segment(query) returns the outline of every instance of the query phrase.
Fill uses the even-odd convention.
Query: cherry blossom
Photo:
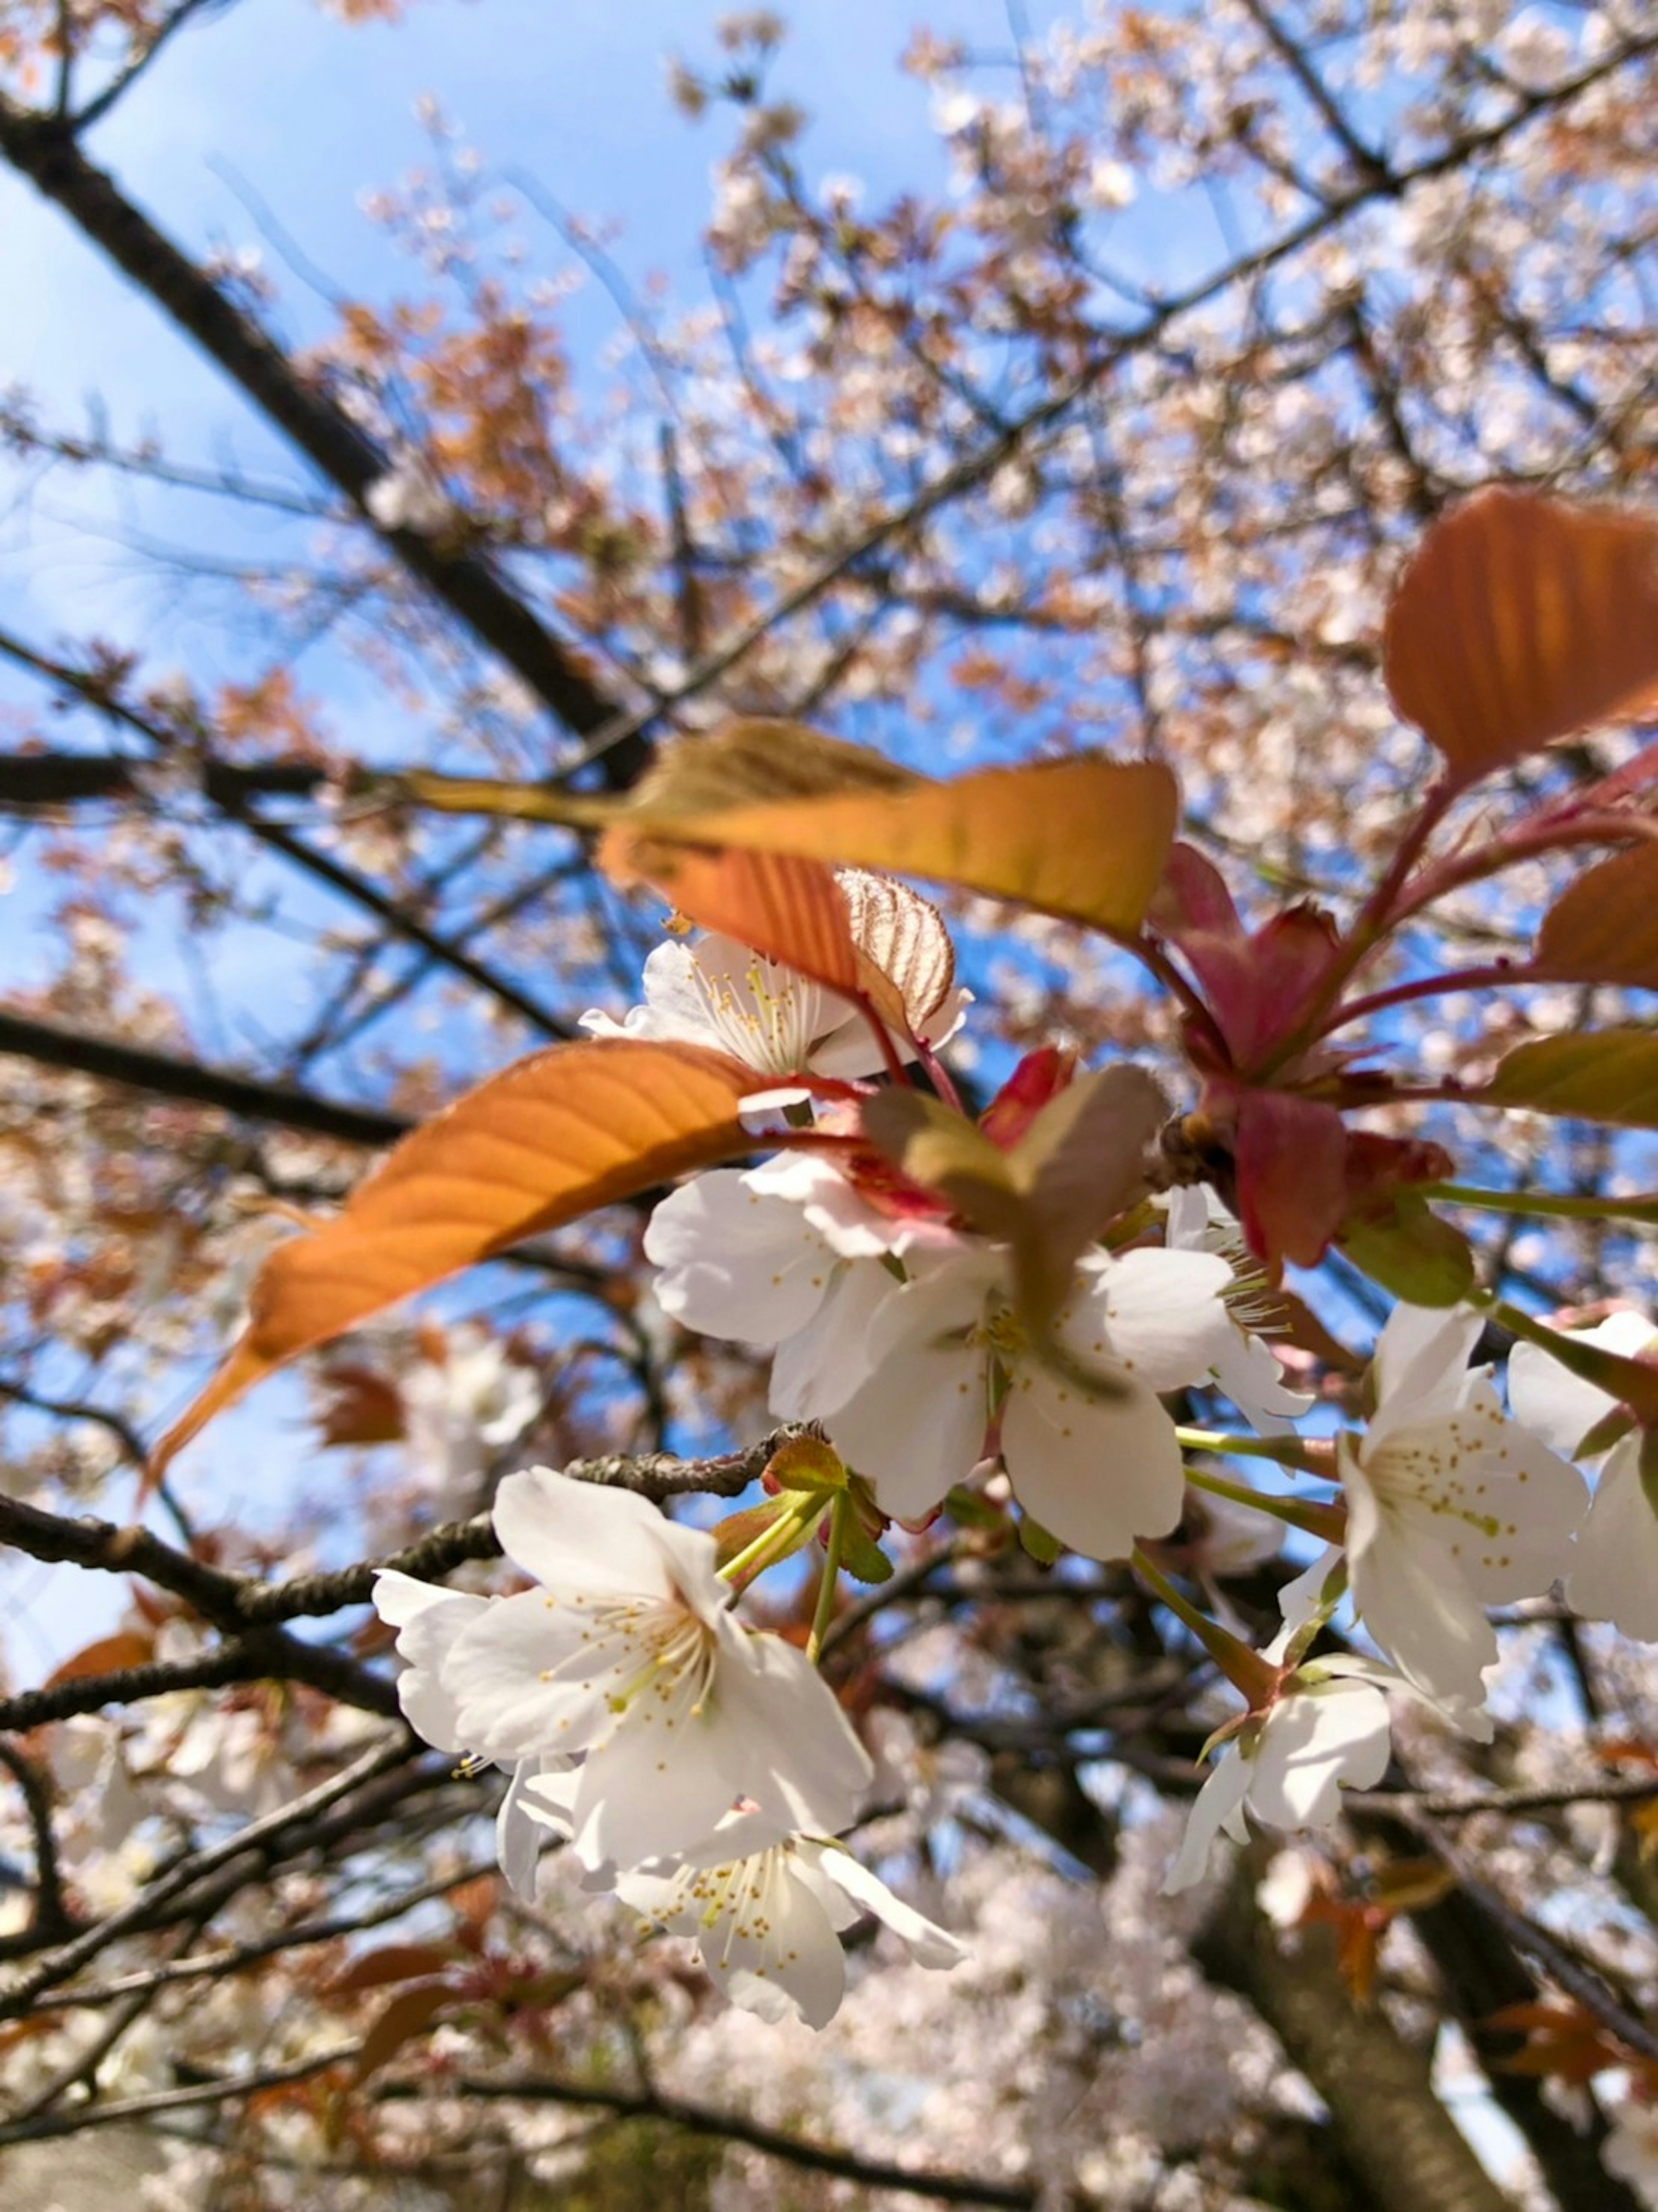
[[[1246,1811],[1266,1826],[1289,1830],[1327,1826],[1339,1816],[1342,1786],[1369,1789],[1381,1781],[1390,1759],[1390,1726],[1386,1697],[1375,1681],[1329,1673],[1327,1662],[1314,1662],[1289,1676],[1263,1717],[1250,1720],[1225,1747],[1193,1807],[1182,1844],[1164,1883],[1165,1893],[1174,1893],[1203,1879],[1216,1838],[1223,1832],[1240,1842],[1247,1840]]]
[[[1464,1308],[1432,1310],[1400,1304],[1390,1316],[1377,1345],[1374,1365],[1377,1404],[1365,1432],[1339,1440],[1339,1469],[1348,1503],[1347,1549],[1354,1603],[1368,1630],[1410,1680],[1467,1716],[1465,1724],[1480,1730],[1485,1670],[1497,1659],[1497,1639],[1483,1609],[1489,1604],[1546,1593],[1571,1562],[1571,1540],[1588,1504],[1582,1476],[1526,1428],[1505,1419],[1485,1370],[1470,1370],[1467,1362],[1484,1326],[1480,1315]]]
[[[668,1865],[652,1865],[622,1875],[616,1881],[616,1893],[661,1929],[695,1939],[706,1970],[732,2002],[772,2022],[796,2017],[815,2029],[826,2026],[841,2002],[847,1980],[840,1934],[870,1912],[896,1934],[913,1959],[924,1966],[948,1970],[967,1955],[956,1939],[908,1905],[840,1845],[826,1838],[783,1832],[751,1811],[734,1814],[704,1844]]]
[[[420,1358],[400,1376],[398,1384],[410,1455],[424,1486],[437,1498],[452,1503],[483,1473],[495,1454],[523,1435],[543,1408],[544,1386],[531,1368],[510,1357],[500,1340],[473,1326],[451,1331],[440,1358]]]
[[[873,1769],[830,1692],[799,1650],[772,1636],[747,1632],[731,1613],[732,1592],[714,1571],[717,1548],[708,1534],[675,1525],[632,1493],[587,1486],[543,1468],[505,1479],[495,1505],[495,1530],[508,1557],[542,1587],[499,1600],[463,1621],[438,1659],[442,1724],[482,1755],[507,1761],[586,1753],[572,1807],[574,1848],[586,1864],[631,1864],[702,1838],[741,1796],[788,1827],[831,1832],[850,1822]]]
[[[1073,1360],[1100,1375],[1105,1386],[1096,1395],[1044,1364],[1029,1346],[1010,1307],[1004,1254],[980,1247],[897,1289],[877,1316],[880,1356],[867,1380],[841,1406],[817,1405],[845,1459],[872,1481],[883,1510],[903,1521],[923,1517],[983,1456],[987,1433],[999,1414],[999,1452],[1019,1503],[1065,1545],[1095,1559],[1125,1557],[1139,1537],[1166,1534],[1179,1522],[1185,1479],[1173,1425],[1155,1394],[1212,1379],[1215,1358],[1235,1334],[1222,1299],[1232,1270],[1218,1255],[1151,1248],[1084,1260],[1055,1332]]]
[[[1658,2212],[1658,2106],[1629,2098],[1617,2108],[1610,2131],[1601,2147],[1600,2158],[1608,2172],[1628,2183],[1643,2205]]]
[[[1638,1430],[1622,1437],[1602,1457],[1589,1513],[1577,1540],[1576,1562],[1567,1580],[1566,1595],[1572,1609],[1589,1618],[1610,1620],[1627,1636],[1658,1641],[1658,1519],[1642,1479],[1643,1435]],[[1563,1453],[1576,1454],[1598,1423],[1614,1410],[1613,1398],[1583,1378],[1573,1376],[1540,1346],[1522,1342],[1510,1354],[1508,1395],[1515,1416]],[[1658,1331],[1643,1316],[1625,1310],[1581,1334],[1582,1342],[1630,1358],[1649,1354],[1658,1341]]]
[[[659,1267],[656,1296],[665,1312],[702,1334],[777,1350],[769,1395],[770,1409],[786,1419],[807,1418],[840,1403],[865,1378],[875,1357],[875,1317],[899,1283],[884,1260],[903,1256],[909,1273],[926,1264],[927,1253],[961,1248],[963,1240],[937,1221],[880,1212],[827,1159],[799,1152],[780,1156],[750,1171],[717,1170],[695,1177],[657,1206],[646,1233],[645,1255]]]
[[[780,1079],[806,1072],[847,1080],[872,1075],[887,1065],[884,1054],[870,1019],[848,1000],[726,936],[711,933],[691,943],[671,940],[653,949],[644,966],[644,1004],[631,1008],[620,1022],[597,1008],[582,1014],[580,1025],[596,1036],[701,1043],[726,1052],[769,1078]],[[953,992],[928,1026],[927,1043],[941,1044],[961,1025],[965,994]],[[914,1048],[895,1037],[899,1051],[911,1058]]]
[[[382,1620],[398,1629],[397,1650],[407,1662],[398,1680],[399,1704],[411,1727],[436,1748],[470,1755],[456,1703],[442,1685],[442,1668],[459,1632],[486,1613],[489,1601],[483,1596],[438,1588],[388,1569],[375,1577],[373,1601]],[[525,1798],[526,1785],[537,1776],[565,1772],[574,1762],[556,1754],[500,1762],[510,1777],[496,1816],[497,1859],[514,1893],[531,1902],[535,1897],[537,1865],[542,1844],[541,1825]]]
[[[1166,1197],[1166,1241],[1169,1249],[1212,1252],[1224,1257],[1233,1272],[1233,1281],[1222,1295],[1232,1326],[1230,1336],[1213,1335],[1212,1345],[1212,1378],[1260,1433],[1283,1433],[1315,1402],[1311,1395],[1289,1389],[1268,1345],[1248,1324],[1271,1318],[1266,1281],[1247,1247],[1240,1224],[1206,1185],[1172,1189]]]

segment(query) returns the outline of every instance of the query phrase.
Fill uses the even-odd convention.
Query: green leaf
[[[944,1510],[952,1522],[963,1528],[1005,1534],[1010,1516],[1005,1507],[985,1498],[982,1493],[962,1484],[950,1488],[944,1502]]]
[[[1029,1514],[1022,1513],[1017,1528],[1022,1549],[1037,1564],[1046,1568],[1054,1565],[1061,1556],[1064,1548],[1060,1540]]]
[[[855,1515],[849,1513],[844,1516],[841,1537],[841,1565],[858,1583],[877,1586],[890,1580],[894,1571],[892,1563],[877,1544],[857,1522]]]
[[[1586,1118],[1631,1127],[1658,1128],[1658,1030],[1631,1026],[1586,1033],[1557,1036],[1522,1044],[1503,1058],[1485,1090],[1474,1095],[1480,1103],[1513,1106],[1556,1115]]]
[[[1444,1307],[1457,1304],[1473,1286],[1476,1276],[1474,1255],[1467,1239],[1451,1224],[1436,1216],[1417,1193],[1400,1189],[1393,1194],[1388,1212],[1348,1222],[1337,1241],[1348,1259],[1364,1273],[1404,1302],[1428,1307]]]

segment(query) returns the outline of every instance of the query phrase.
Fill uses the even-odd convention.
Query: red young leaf
[[[1274,1268],[1284,1258],[1305,1267],[1318,1263],[1347,1209],[1346,1159],[1347,1133],[1339,1115],[1332,1107],[1284,1093],[1245,1091],[1238,1096],[1235,1156],[1240,1216],[1251,1249]]]

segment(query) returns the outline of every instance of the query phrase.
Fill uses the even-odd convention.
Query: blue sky
[[[691,125],[671,104],[664,65],[671,52],[715,69],[714,8],[665,0],[416,0],[402,26],[346,27],[306,0],[245,0],[178,40],[88,142],[88,150],[167,233],[197,252],[258,248],[282,296],[271,320],[289,343],[319,336],[332,313],[284,258],[288,247],[341,292],[374,301],[421,282],[359,208],[359,196],[428,162],[432,148],[416,107],[428,93],[489,165],[522,168],[572,211],[622,224],[611,250],[635,283],[660,270],[686,300],[704,295],[700,245],[712,163],[729,143],[724,118]],[[157,435],[172,457],[305,485],[307,472],[223,380],[54,210],[8,171],[0,171],[0,267],[9,305],[0,335],[0,386],[31,390],[53,427],[80,428],[94,402],[118,440]],[[131,485],[116,488],[59,475],[0,514],[0,620],[42,644],[94,633],[146,648],[151,678],[174,661],[203,681],[236,670],[210,594],[177,592],[125,543],[126,533],[193,547],[255,545],[245,513]],[[805,173],[853,173],[877,196],[897,185],[944,185],[944,154],[928,120],[928,90],[895,65],[916,18],[878,0],[805,0],[793,8],[778,82],[813,112]],[[3,1591],[30,1623],[20,1658],[26,1674],[101,1629],[121,1586],[27,1569]],[[202,1034],[202,1048],[232,1060],[251,1058],[258,1030],[291,1030],[282,999],[307,987],[279,939],[244,944],[236,956],[225,1035]],[[52,890],[23,867],[5,904],[0,981],[44,982],[55,958],[41,916]],[[218,1468],[291,1459],[299,1393],[279,1389],[219,1432],[210,1459]],[[981,52],[1011,53],[1003,0],[939,0],[926,20]],[[576,359],[595,358],[617,327],[612,306],[596,286],[572,302],[568,319]],[[158,931],[139,964],[151,986],[185,984],[178,947]],[[357,673],[333,666],[329,679],[347,684],[354,736],[377,707]],[[337,922],[342,910],[284,876],[287,908]],[[0,704],[39,701],[31,684],[0,668]],[[525,229],[531,255],[556,266],[568,258],[551,234]],[[258,1518],[256,1500],[220,1498],[215,1507]],[[100,741],[83,720],[76,741]],[[282,236],[262,234],[267,210]]]

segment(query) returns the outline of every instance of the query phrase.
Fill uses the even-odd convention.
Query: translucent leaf
[[[352,2083],[360,2085],[385,2065],[406,2044],[427,2030],[441,2006],[452,1999],[454,1992],[443,1983],[411,1984],[390,1998],[367,2030],[352,2068]]]
[[[1594,866],[1571,884],[1545,916],[1536,949],[1534,967],[1553,978],[1658,989],[1658,845],[1647,843]]]
[[[1403,573],[1387,618],[1382,658],[1388,690],[1400,714],[1423,729],[1463,780],[1473,780],[1559,737],[1640,707],[1658,685],[1658,526],[1638,516],[1492,487],[1474,495],[1434,525]]]
[[[911,1179],[943,1196],[982,1233],[1011,1244],[1021,1316],[1040,1330],[1050,1319],[1070,1286],[1077,1258],[1145,1188],[1145,1152],[1169,1110],[1163,1092],[1145,1070],[1124,1063],[1082,1075],[1045,1103],[1013,1149],[1004,1153],[980,1128],[935,1100],[914,1091],[890,1089],[864,1102],[863,1124],[872,1142]]]
[[[1175,826],[1178,793],[1171,772],[1158,763],[1112,762],[1092,755],[978,772],[947,784],[910,778],[898,784],[684,815],[643,808],[605,839],[601,856],[612,872],[641,872],[635,854],[641,840],[777,853],[942,881],[1124,935],[1137,931],[1157,886]]]
[[[683,817],[752,803],[804,799],[850,790],[892,791],[914,785],[920,779],[880,753],[782,719],[749,718],[733,721],[705,736],[684,738],[667,747],[625,803],[630,815],[658,823],[666,816]]]
[[[943,916],[932,902],[897,879],[865,869],[839,870],[837,878],[847,903],[853,941],[864,958],[892,985],[902,1004],[907,1027],[912,1036],[926,1036],[930,1020],[939,1013],[950,998],[955,978],[955,951]]]
[[[276,1249],[266,1260],[251,1296],[249,1328],[210,1383],[157,1447],[151,1463],[155,1474],[204,1424],[285,1362],[357,1325],[392,1304],[513,1244],[663,1182],[754,1148],[738,1115],[738,1102],[754,1088],[754,1071],[724,1054],[692,1045],[601,1039],[551,1047],[492,1077],[401,1142],[330,1222]]]
[[[47,1677],[43,1687],[51,1689],[70,1682],[122,1671],[149,1662],[155,1657],[155,1641],[151,1634],[136,1631],[118,1631],[82,1648],[59,1663]]]
[[[1544,1038],[1522,1044],[1504,1057],[1485,1091],[1474,1095],[1484,1103],[1511,1105],[1560,1116],[1576,1116],[1627,1127],[1658,1128],[1658,1030],[1629,1027]]]
[[[387,1944],[360,1954],[325,1986],[327,1996],[338,1996],[426,1978],[446,1972],[457,1959],[458,1948],[452,1943],[419,1943]]]
[[[1427,1307],[1447,1307],[1457,1304],[1474,1285],[1476,1271],[1473,1249],[1462,1233],[1433,1212],[1418,1194],[1403,1188],[1394,1193],[1388,1209],[1345,1224],[1337,1241],[1348,1259],[1370,1278],[1408,1304]]]
[[[854,996],[864,986],[864,969],[854,942],[848,902],[832,871],[823,863],[769,854],[659,846],[647,842],[629,848],[637,871],[663,889],[688,921],[733,939],[840,993]]]

